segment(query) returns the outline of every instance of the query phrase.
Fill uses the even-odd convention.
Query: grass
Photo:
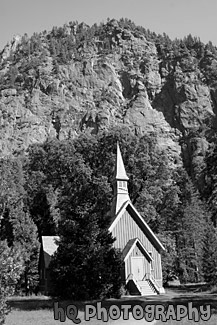
[[[193,286],[180,286],[179,288],[175,288],[166,290],[166,295],[162,299],[162,303],[165,303],[167,305],[171,303],[176,304],[186,305],[193,300],[195,306],[199,309],[199,306],[211,305],[211,317],[207,322],[201,319],[197,322],[192,320],[190,320],[186,317],[179,321],[172,320],[172,319],[165,322],[158,320],[156,321],[155,325],[161,325],[165,324],[170,325],[191,325],[195,324],[202,325],[206,324],[207,325],[217,325],[217,296],[215,295],[217,292],[217,286],[210,288],[210,286],[198,286],[198,289],[195,285]]]
[[[95,325],[109,324],[114,325],[128,325],[150,324],[161,325],[165,324],[172,325],[189,325],[196,324],[217,325],[217,293],[210,294],[210,290],[201,291],[196,288],[189,290],[189,288],[179,289],[167,290],[166,294],[157,296],[147,297],[124,297],[118,300],[106,300],[102,302],[102,306],[108,308],[113,304],[119,305],[119,306],[124,304],[131,305],[132,307],[139,304],[144,309],[146,305],[164,305],[165,307],[171,304],[175,306],[178,305],[183,305],[187,306],[189,302],[192,302],[194,306],[198,308],[205,305],[210,305],[212,310],[212,315],[209,321],[200,320],[199,322],[190,321],[186,317],[180,321],[169,320],[166,322],[161,321],[147,322],[143,319],[139,321],[133,319],[131,313],[128,321],[121,319],[114,321],[110,318],[109,318],[108,322],[104,322],[95,318],[91,318],[90,321],[84,321],[84,303],[78,303],[70,301],[60,303],[60,306],[66,307],[67,304],[74,304],[78,306],[79,312],[77,317],[81,319],[80,325],[86,325],[84,324]],[[47,297],[14,297],[8,302],[11,306],[12,310],[7,316],[5,325],[57,325],[62,323],[58,320],[54,320],[53,305],[53,301]],[[67,318],[64,324],[68,325],[75,323],[71,320]]]
[[[195,324],[202,325],[206,324],[207,325],[216,325],[217,323],[217,315],[212,315],[209,321],[200,320],[199,322],[195,322],[191,320],[186,319],[188,318],[183,318],[182,320],[178,321],[170,320],[166,322],[158,321],[154,324],[157,325],[161,325],[165,324],[170,325],[191,325]]]
[[[44,310],[40,310],[26,311],[14,310],[7,316],[5,325],[30,325],[28,324],[35,325],[56,325],[60,324],[71,325],[75,323],[71,322],[73,321],[66,318],[66,320],[64,323],[54,319],[53,312],[49,310]],[[147,323],[144,319],[140,320],[134,320],[131,314],[128,321],[121,319],[114,321],[110,319],[106,322],[104,322],[95,318],[91,318],[90,321],[84,321],[84,312],[79,311],[78,316],[81,320],[80,325],[100,325],[104,324],[119,325],[141,325],[139,324],[147,325],[151,325],[155,323],[154,321]]]
[[[215,294],[213,293],[217,293],[217,285],[216,285],[212,287],[210,291],[210,293]]]
[[[45,325],[64,324],[57,320],[54,320],[53,311],[49,310],[45,310],[41,309],[42,310],[37,310],[27,311],[29,310],[22,311],[18,310],[14,310],[7,316],[5,325],[30,325],[28,324],[35,325]],[[88,322],[84,321],[84,314],[83,312],[79,312],[78,317],[83,321],[79,324],[81,325],[86,324],[99,325],[106,324],[94,318],[89,321]],[[72,320],[66,318],[65,325],[71,325],[73,324]]]
[[[7,316],[5,325],[48,325],[61,324],[60,320],[54,320],[53,305],[53,301],[47,298],[43,299],[43,297],[12,297],[14,298],[9,300],[12,310]],[[106,323],[102,320],[98,320],[96,317],[92,318],[88,321],[84,321],[84,315],[85,303],[81,302],[63,301],[58,304],[66,309],[66,305],[71,304],[77,305],[79,311],[77,316],[81,321],[80,325],[88,324],[91,325],[101,325]],[[130,313],[129,321],[123,320],[122,316],[119,320],[113,320],[109,317],[107,324],[117,325],[125,325],[126,323],[130,325],[149,324],[154,324],[154,322],[147,323],[144,319],[137,321],[132,318],[132,314]],[[132,298],[130,300],[129,296],[128,298],[121,300],[112,300],[102,301],[102,307],[109,308],[113,304],[120,305],[125,304],[129,304],[133,306],[139,303],[139,300]],[[71,320],[66,317],[64,324],[68,325],[70,324],[74,324],[72,320]],[[95,303],[93,302],[86,302],[89,304]]]
[[[24,310],[14,310],[7,316],[5,325],[30,325],[28,324],[35,325],[53,325],[64,324],[59,321],[54,320],[53,312],[51,310],[47,310],[40,309],[42,310],[30,310],[32,311],[27,310],[23,311]],[[132,325],[141,324],[145,325],[146,324],[150,324],[161,325],[165,324],[170,325],[191,325],[195,324],[202,325],[205,323],[207,325],[217,325],[217,315],[212,315],[211,319],[207,322],[201,321],[197,322],[191,321],[185,318],[180,321],[176,321],[172,320],[165,322],[158,321],[151,323],[147,323],[143,320],[139,321],[133,321],[132,318],[128,321],[121,320],[115,321],[110,320],[106,323],[95,318],[93,318],[88,322],[84,320],[84,314],[81,310],[78,315],[81,320],[80,325],[86,325],[84,324],[94,325],[111,324],[115,325],[116,324],[121,325],[128,324]],[[70,325],[75,324],[71,320],[67,319],[64,323],[66,325]]]

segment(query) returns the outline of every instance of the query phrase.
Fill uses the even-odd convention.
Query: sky
[[[190,34],[197,36],[205,43],[210,41],[217,46],[217,0],[0,0],[0,50],[17,34],[22,36],[25,32],[30,36],[35,32],[47,31],[51,30],[53,26],[60,26],[71,21],[85,22],[89,25],[102,22],[106,22],[107,18],[130,18],[136,25],[140,25],[157,33],[166,33],[172,38],[181,38]]]

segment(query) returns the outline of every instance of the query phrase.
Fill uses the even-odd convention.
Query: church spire
[[[115,176],[116,180],[123,180],[128,181],[129,179],[126,174],[126,173],[122,157],[118,141],[117,143],[117,147],[116,162],[116,167]]]
[[[130,200],[128,192],[128,183],[127,183],[129,179],[126,173],[121,153],[118,142],[117,145],[116,163],[115,170],[115,177],[113,182],[114,192],[113,200],[112,205],[112,214],[116,214],[122,206],[126,201]]]

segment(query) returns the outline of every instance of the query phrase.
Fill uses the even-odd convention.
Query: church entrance
[[[145,276],[144,271],[144,258],[143,256],[140,256],[136,257],[131,257],[131,270],[134,277],[137,281],[139,281],[143,280],[144,276]]]

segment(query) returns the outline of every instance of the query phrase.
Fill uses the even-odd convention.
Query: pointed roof
[[[58,246],[56,242],[57,240],[58,242],[59,236],[42,236],[42,240],[43,250],[48,254],[51,256],[54,254],[57,249]]]
[[[129,240],[124,249],[123,250],[122,255],[125,262],[129,257],[132,251],[136,245],[144,255],[145,255],[149,262],[153,260],[153,259],[142,243],[138,238],[134,238],[134,239]]]
[[[120,219],[124,216],[124,211],[128,211],[131,216],[147,237],[156,248],[158,250],[165,250],[164,246],[163,246],[159,240],[145,221],[130,201],[129,200],[125,202],[111,221],[109,229],[110,233],[111,232],[117,224]]]
[[[116,179],[125,180],[129,180],[129,179],[126,173],[122,157],[118,141],[117,143],[117,147],[116,164],[115,177]]]

